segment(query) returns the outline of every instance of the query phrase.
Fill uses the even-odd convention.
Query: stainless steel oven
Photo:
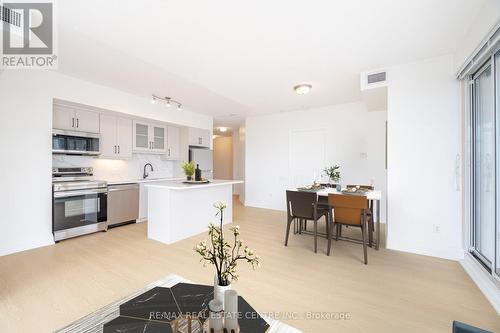
[[[53,130],[52,143],[52,150],[53,154],[85,155],[100,155],[100,134],[58,130]]]
[[[94,232],[107,230],[107,183],[93,180],[91,174],[93,168],[55,168],[53,171],[53,232],[55,241],[73,237]]]

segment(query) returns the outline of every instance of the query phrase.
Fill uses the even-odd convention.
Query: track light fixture
[[[156,102],[161,101],[159,102],[164,102],[166,107],[170,107],[173,104],[177,105],[177,109],[180,110],[182,110],[182,104],[179,102],[175,100],[170,97],[166,96],[167,97],[160,97],[154,94],[152,94],[151,104],[156,104]]]

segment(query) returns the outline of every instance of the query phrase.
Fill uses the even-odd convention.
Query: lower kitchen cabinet
[[[147,220],[148,210],[148,194],[146,186],[145,188],[146,183],[140,183],[139,198],[139,216],[137,222],[143,222]]]

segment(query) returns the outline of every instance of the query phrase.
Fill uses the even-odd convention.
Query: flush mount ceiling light
[[[174,104],[176,105],[178,110],[182,110],[182,104],[179,102],[175,100],[170,97],[160,97],[153,94],[152,97],[151,102],[152,104],[156,104],[158,101],[163,102],[164,102],[166,107],[170,107],[173,103]]]
[[[308,84],[301,84],[294,86],[294,88],[293,88],[297,94],[302,95],[309,93],[312,88],[312,85]]]
[[[221,127],[220,126],[219,131],[224,133],[225,132],[227,131],[227,127]]]

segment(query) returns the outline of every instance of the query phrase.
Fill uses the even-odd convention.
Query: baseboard
[[[476,261],[471,254],[467,252],[464,257],[464,259],[460,261],[461,265],[478,287],[488,300],[499,315],[500,315],[500,283],[496,281],[486,270],[483,266]]]

